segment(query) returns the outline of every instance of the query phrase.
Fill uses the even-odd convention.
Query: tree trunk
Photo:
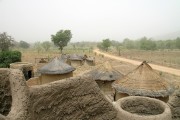
[[[60,48],[60,52],[62,55],[63,51],[63,48],[61,46]]]

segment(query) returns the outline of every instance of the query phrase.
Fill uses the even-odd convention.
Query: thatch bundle
[[[39,69],[39,72],[42,74],[63,74],[71,72],[75,70],[75,68],[65,63],[61,60],[57,58],[56,58],[51,61],[51,62]]]
[[[166,97],[170,95],[174,90],[172,86],[166,81],[159,76],[161,75],[159,75],[148,65],[146,61],[145,61],[134,70],[125,76],[123,78],[116,81],[111,85],[120,93],[125,93],[129,95],[136,95],[154,97]]]

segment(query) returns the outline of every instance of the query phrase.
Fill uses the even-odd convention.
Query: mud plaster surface
[[[7,115],[11,109],[12,99],[10,88],[9,76],[10,72],[2,71],[1,69],[0,74],[0,114],[5,115]]]
[[[9,80],[10,84],[12,99],[12,105],[10,111],[8,115],[0,115],[0,120],[77,120],[118,120],[117,116],[117,112],[111,104],[107,100],[100,91],[96,82],[88,79],[87,78],[77,77],[62,80],[42,85],[30,87],[27,86],[23,75],[20,70],[13,70],[9,69],[1,70],[0,68],[0,72],[5,72],[9,74],[7,81]]]

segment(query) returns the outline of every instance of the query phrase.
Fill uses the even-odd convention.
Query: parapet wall
[[[62,80],[42,85],[36,85],[31,87],[27,87],[25,79],[21,71],[16,69],[0,69],[0,73],[4,75],[5,79],[7,76],[7,81],[9,81],[10,88],[10,92],[12,96],[12,104],[7,115],[0,115],[0,120],[49,120],[62,119],[71,120],[78,119],[99,120],[118,120],[117,116],[117,112],[112,105],[106,99],[102,94],[95,81],[92,81],[87,78],[77,77]],[[7,72],[8,74],[3,73],[1,71]],[[1,77],[0,82],[4,79]]]

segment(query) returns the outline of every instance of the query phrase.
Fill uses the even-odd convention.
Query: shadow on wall
[[[9,86],[8,92],[10,93],[9,96],[12,96],[12,101],[8,105],[3,107],[7,107],[9,111],[5,114],[0,112],[0,120],[45,120],[66,119],[81,119],[96,120],[100,119],[107,120],[111,119],[112,120],[117,120],[117,112],[112,105],[106,99],[101,93],[100,90],[95,82],[84,77],[76,77],[54,82],[47,84],[37,86],[27,87],[24,77],[21,71],[16,69],[0,69],[0,73],[1,75],[0,80],[1,84],[5,77],[7,82],[9,80],[9,84],[5,87]],[[5,89],[1,87],[0,90]]]

